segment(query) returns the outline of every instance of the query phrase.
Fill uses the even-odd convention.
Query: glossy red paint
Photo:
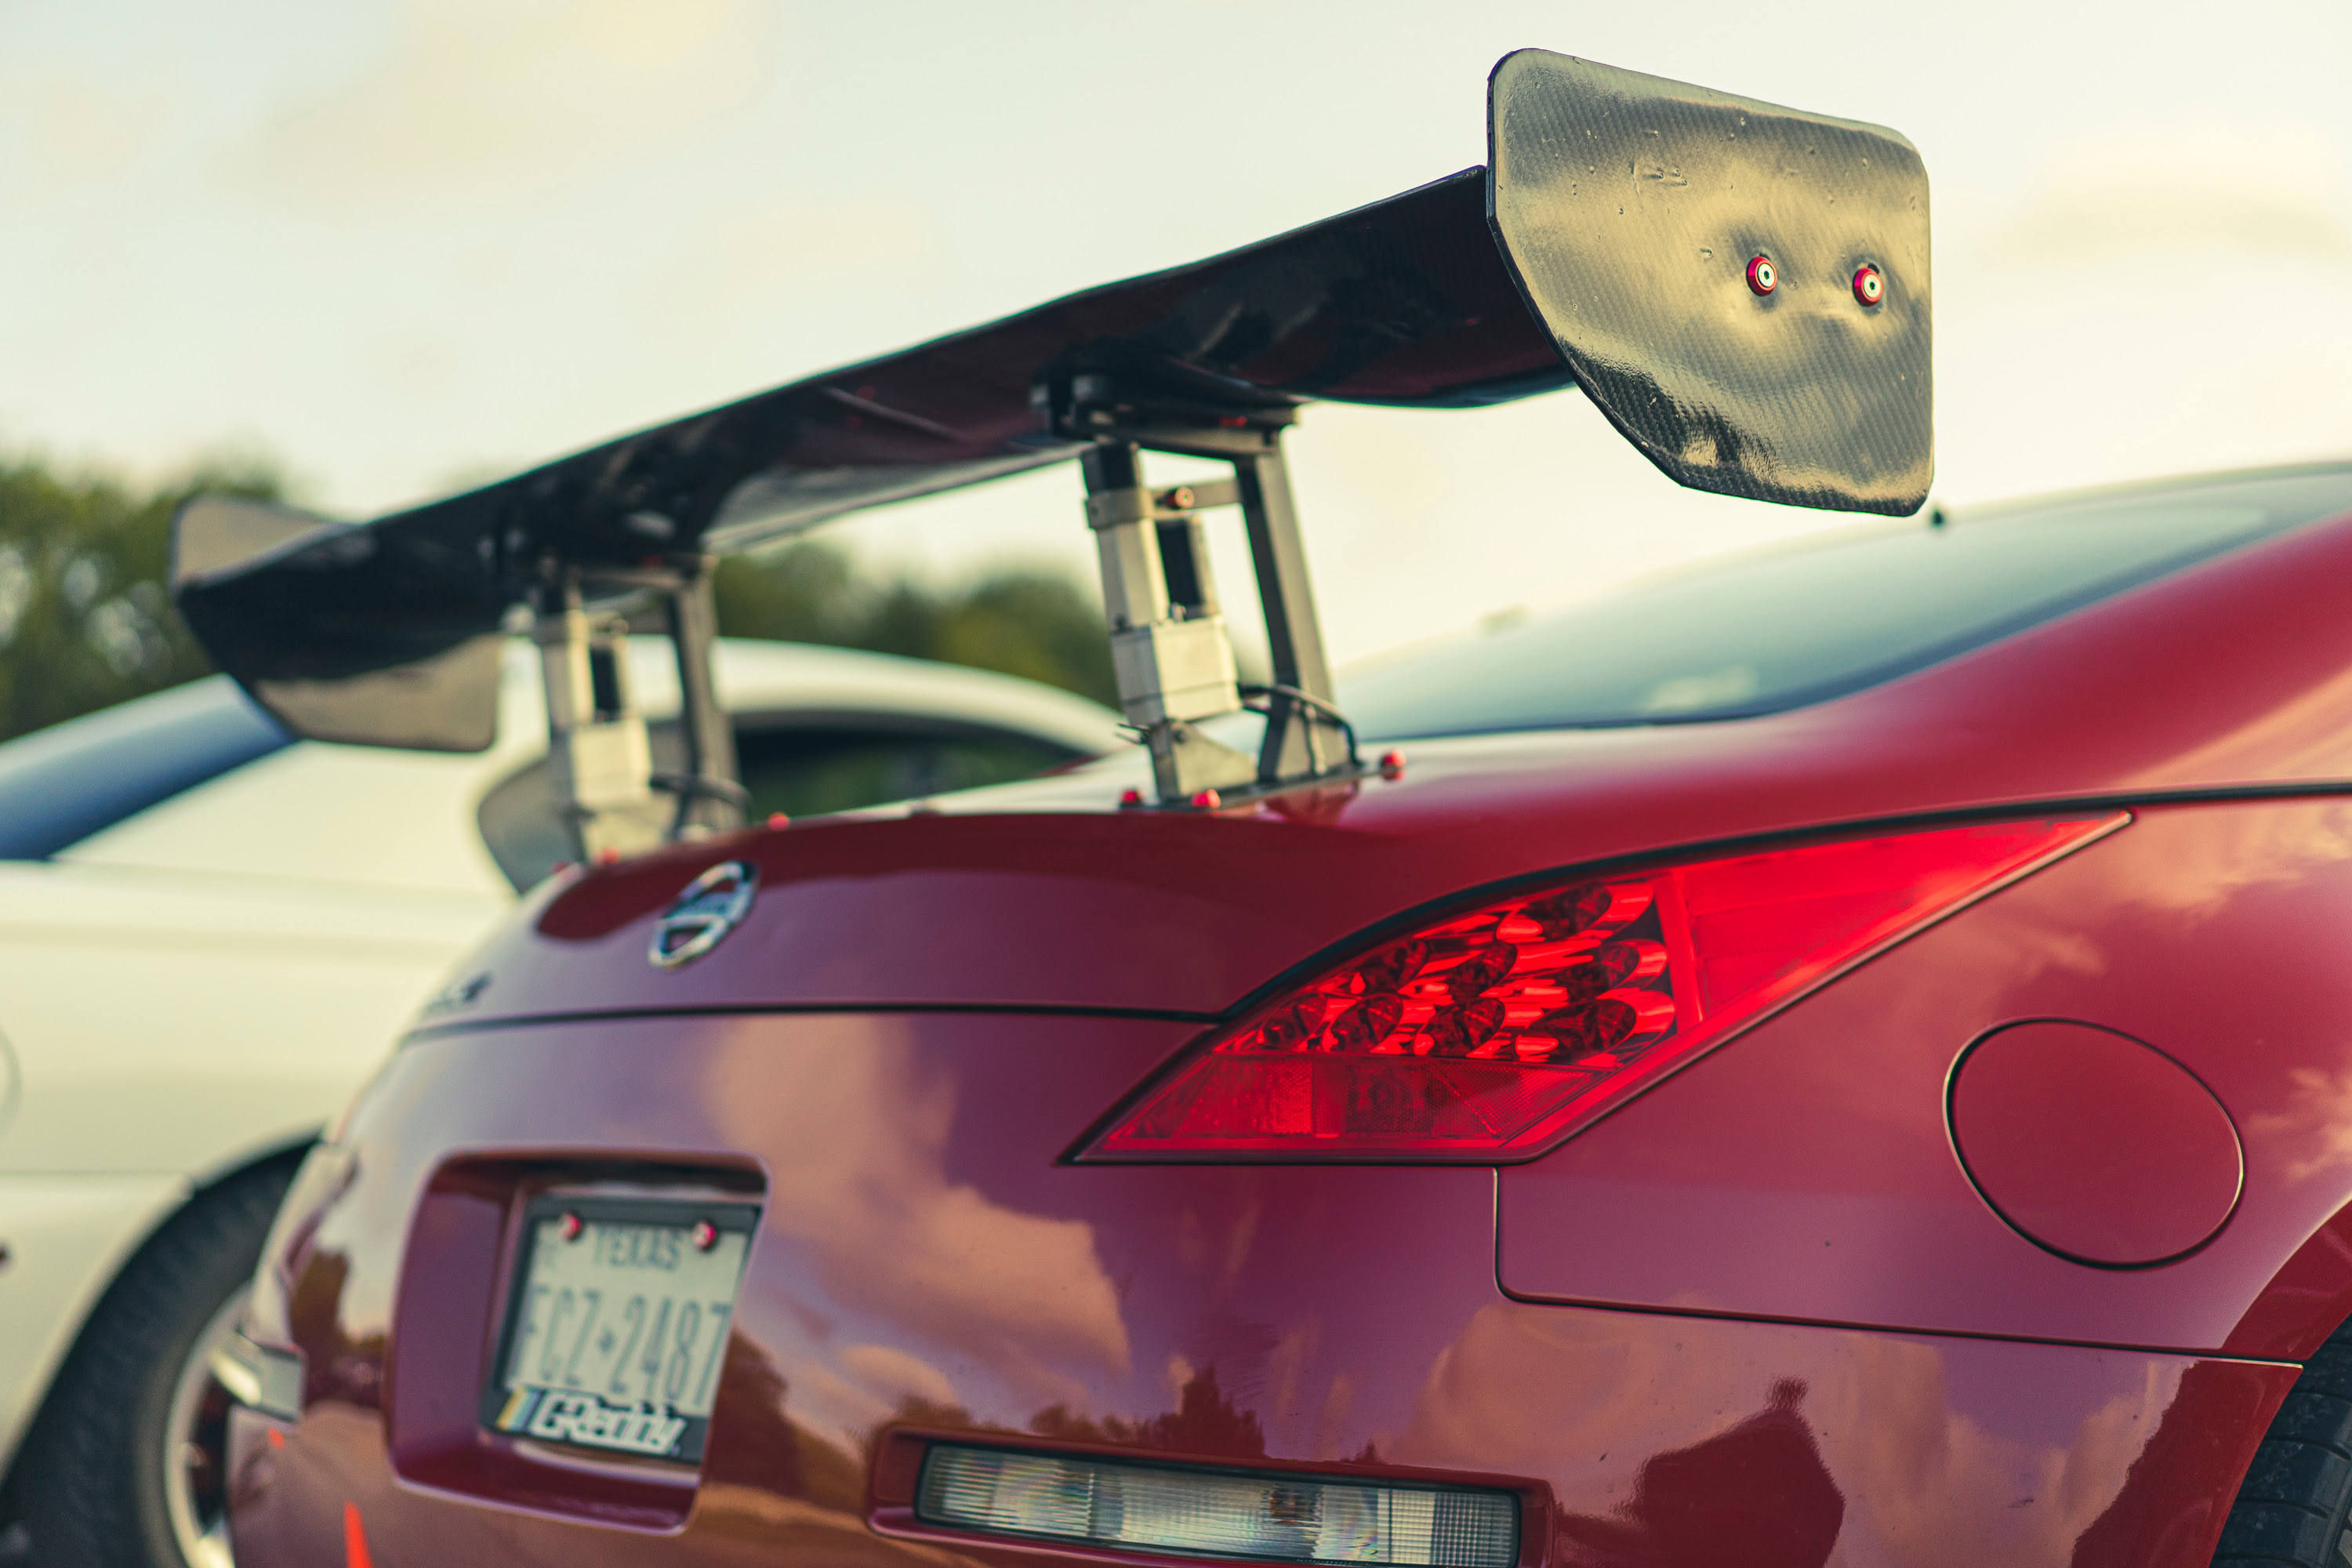
[[[1270,1158],[1514,1161],[1533,1157],[1881,948],[2127,823],[2126,813],[2095,812],[2047,820],[1982,822],[1866,835],[1545,882],[1406,928],[1271,997],[1205,1040],[1076,1154],[1079,1160]]]
[[[1955,1148],[1969,1178],[1991,1207],[2025,1237],[2072,1260],[2117,1267],[2145,1266],[2187,1254],[2219,1231],[2238,1202],[2243,1173],[2242,1150],[2228,1113],[2193,1075],[2142,1041],[2084,1024],[2051,1020],[2014,1025],[1996,1031],[1969,1047],[1954,1073],[1948,1111]]]
[[[613,1021],[456,1034],[405,1048],[354,1113],[347,1138],[360,1178],[323,1212],[296,1267],[294,1321],[313,1373],[310,1407],[282,1449],[246,1414],[236,1429],[236,1549],[247,1568],[331,1562],[348,1500],[386,1560],[709,1565],[809,1560],[936,1566],[940,1542],[902,1534],[903,1433],[958,1434],[1352,1473],[1498,1478],[1528,1490],[1541,1563],[1711,1568],[1726,1560],[1818,1568],[1831,1557],[1922,1564],[2198,1565],[2292,1367],[2212,1358],[1528,1304],[1502,1296],[1492,1277],[1493,1173],[1479,1169],[1073,1167],[1054,1162],[1058,1129],[1181,1040],[1181,1025],[1012,1016],[839,1015]],[[519,1191],[692,1188],[761,1186],[763,1205],[699,1488],[671,1472],[666,1506],[645,1508],[656,1471],[489,1437],[459,1419],[486,1368]],[[1120,1558],[955,1539],[957,1559],[1009,1568]]]
[[[788,833],[707,839],[550,886],[478,961],[498,982],[452,1020],[635,1008],[972,1005],[1218,1013],[1371,923],[1506,878],[1754,836],[2032,803],[2139,798],[2252,786],[2336,789],[2352,776],[2352,658],[2342,647],[2340,583],[2352,580],[2352,519],[2304,529],[1898,680],[1837,700],[1749,721],[1419,742],[1407,778],[1325,800],[1320,813],[1115,811],[1123,779],[1082,772],[961,801],[918,819],[799,822]],[[644,964],[650,919],[704,866],[731,857],[756,863],[761,889],[754,919],[716,952],[671,974]]]
[[[1095,1555],[921,1532],[899,1513],[907,1445],[931,1432],[1373,1475],[1444,1473],[1526,1488],[1546,1568],[1852,1563],[2202,1565],[2263,1428],[2307,1354],[2352,1311],[2352,654],[2341,638],[2352,520],[2283,536],[1854,697],[1732,723],[1418,742],[1411,775],[1202,812],[1116,808],[1125,774],[1082,771],[898,820],[829,821],[708,841],[551,882],[473,965],[496,980],[406,1046],[348,1123],[349,1175],[299,1235],[284,1319],[309,1367],[308,1410],[279,1447],[250,1415],[236,1426],[236,1536],[245,1568],[332,1561],[346,1500],[386,1558],[695,1564],[793,1560],[1034,1568]],[[1381,923],[1556,872],[1975,815],[2020,817],[2115,805],[2132,825],[1874,958],[1528,1164],[1508,1167],[1073,1165],[1060,1156],[1173,1055]],[[702,1473],[579,1456],[482,1432],[475,1410],[528,1196],[719,1191],[762,1205]],[[2244,1194],[2209,1242],[2152,1268],[2089,1268],[2022,1237],[1970,1185],[1946,1123],[1955,1062],[1992,1030],[2063,1018],[2143,1040],[2201,1082],[2243,1138]],[[705,866],[740,857],[761,872],[751,919],[705,958],[667,973],[646,962],[652,916]]]
[[[2316,1255],[2283,1295],[2268,1287],[2352,1198],[2351,976],[2339,960],[2340,932],[2352,929],[2352,799],[2333,798],[2144,807],[2130,826],[1932,929],[1734,1042],[1545,1158],[1501,1173],[1501,1279],[1515,1295],[2292,1358],[2307,1355],[2352,1310],[2341,1271]],[[2118,1271],[2069,1262],[2019,1237],[1971,1188],[1946,1133],[1944,1088],[1961,1048],[1993,1026],[2039,1018],[2081,1018],[2147,1041],[2188,1068],[2226,1109],[2245,1140],[2245,1193],[2233,1216],[2202,1249],[2160,1268]]]

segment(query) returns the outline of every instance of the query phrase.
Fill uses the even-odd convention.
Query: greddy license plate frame
[[[529,1325],[536,1265],[545,1244],[605,1246],[599,1237],[626,1226],[665,1234],[678,1249],[737,1255],[726,1294],[727,1314],[715,1344],[701,1341],[690,1348],[690,1363],[700,1368],[685,1381],[715,1403],[733,1315],[759,1215],[758,1205],[740,1201],[684,1198],[623,1198],[553,1194],[532,1198],[525,1207],[493,1356],[478,1401],[480,1426],[499,1436],[553,1444],[605,1458],[633,1457],[699,1466],[709,1425],[709,1409],[687,1414],[666,1400],[615,1396],[608,1388],[516,1380],[509,1368]],[[569,1373],[600,1327],[626,1338],[631,1332],[625,1304],[602,1324],[583,1320],[566,1358]],[[657,1329],[644,1310],[633,1329],[639,1342],[667,1338],[670,1326],[667,1301]],[[637,1349],[622,1349],[614,1357],[616,1376],[636,1366]],[[708,1223],[715,1238],[709,1248],[694,1247],[697,1226]]]

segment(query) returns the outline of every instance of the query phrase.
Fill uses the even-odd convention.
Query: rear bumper
[[[310,1371],[298,1423],[239,1413],[233,1459],[235,1542],[244,1568],[336,1561],[351,1506],[379,1563],[549,1559],[671,1564],[822,1560],[1068,1562],[1071,1550],[977,1542],[914,1523],[889,1461],[924,1436],[1370,1476],[1446,1477],[1516,1489],[1528,1500],[1522,1564],[1952,1563],[2200,1564],[2293,1366],[2177,1354],[1530,1303],[1496,1287],[1494,1173],[1481,1168],[1064,1166],[1056,1157],[1106,1106],[1193,1032],[1181,1023],[1004,1016],[836,1014],[621,1021],[499,1029],[411,1045],[365,1100],[349,1132],[358,1173],[298,1257],[287,1326]],[[483,1433],[476,1422],[521,1196],[550,1188],[641,1192],[679,1180],[756,1192],[761,1207],[701,1472],[583,1458]]]

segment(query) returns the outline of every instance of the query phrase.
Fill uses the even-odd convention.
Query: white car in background
[[[535,658],[519,643],[504,672],[499,742],[481,754],[404,752],[294,741],[224,677],[195,682],[0,745],[0,1456],[5,1554],[39,1552],[44,1513],[91,1504],[136,1510],[153,1566],[199,1568],[229,1561],[219,1522],[224,1394],[206,1371],[212,1348],[232,1321],[269,1220],[299,1155],[351,1098],[463,949],[568,852],[546,783],[546,729]],[[1118,714],[1030,681],[953,667],[802,645],[720,641],[715,668],[756,817],[843,809],[1022,776],[1119,744]],[[677,753],[676,669],[659,645],[632,647],[631,671],[657,757]]]

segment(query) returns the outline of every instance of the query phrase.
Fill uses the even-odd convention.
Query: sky
[[[1508,49],[1533,45],[1904,132],[1930,170],[1935,232],[1938,499],[1951,505],[2137,478],[2352,453],[2352,14],[2342,0],[1935,5],[1215,0],[796,5],[750,0],[0,1],[0,447],[161,478],[210,452],[268,453],[320,509],[359,517],[515,469],[611,436],[1103,282],[1238,246],[1483,161],[1485,73]],[[1295,479],[1328,642],[1343,660],[1596,592],[1632,574],[1851,521],[1677,490],[1570,391],[1496,410],[1437,414],[1315,406],[1291,438]],[[832,535],[873,563],[948,579],[1014,559],[1091,574],[1076,473],[1061,468],[852,519]],[[1248,571],[1236,521],[1212,525],[1229,603]]]

